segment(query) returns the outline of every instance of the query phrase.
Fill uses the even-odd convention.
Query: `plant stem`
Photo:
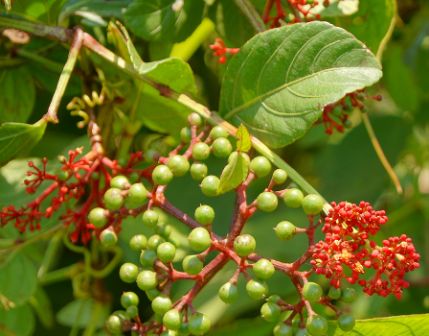
[[[79,264],[75,264],[44,274],[39,277],[39,283],[42,285],[47,285],[52,283],[70,279],[71,278],[78,273],[79,273],[80,269],[81,268]]]
[[[52,71],[58,73],[62,71],[62,65],[56,62],[50,60],[35,53],[29,51],[25,49],[17,49],[17,54],[22,57],[36,62],[41,64],[42,65],[47,69]]]
[[[362,119],[374,149],[381,163],[388,174],[391,180],[395,187],[398,194],[402,194],[403,190],[398,177],[395,172],[393,168],[390,164],[384,153],[382,148],[377,138],[371,123],[367,114],[368,113],[361,113]]]
[[[234,0],[235,4],[241,9],[242,13],[246,16],[250,23],[257,33],[265,31],[266,28],[264,23],[261,17],[252,4],[247,0]]]

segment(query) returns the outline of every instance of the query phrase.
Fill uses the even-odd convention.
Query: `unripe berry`
[[[228,157],[232,151],[232,146],[229,140],[225,138],[222,137],[215,139],[212,145],[212,150],[215,157],[222,158]]]
[[[252,235],[248,234],[244,234],[237,236],[234,241],[234,249],[237,254],[242,257],[246,257],[250,254],[254,252],[256,248],[256,241],[255,239]]]
[[[279,239],[284,240],[288,240],[292,238],[296,233],[296,227],[291,222],[287,221],[282,221],[278,223],[274,229],[276,235]]]
[[[238,298],[238,290],[236,285],[231,283],[232,282],[227,282],[220,287],[218,293],[219,298],[225,303],[229,304],[235,302]]]
[[[136,293],[132,292],[124,292],[121,296],[120,301],[122,306],[126,309],[131,306],[137,306],[139,303],[139,299]]]
[[[194,180],[199,181],[203,180],[207,175],[208,171],[207,165],[206,165],[202,163],[193,163],[191,166],[190,170],[191,176]]]
[[[200,224],[204,225],[207,225],[212,223],[215,217],[215,212],[213,208],[207,205],[200,205],[195,211],[194,216],[195,214],[195,218]]]
[[[148,249],[154,250],[156,251],[159,245],[165,242],[165,239],[159,235],[156,234],[149,237],[147,245]]]
[[[258,156],[254,158],[253,158],[250,163],[250,168],[254,173],[257,177],[263,177],[269,174],[271,170],[271,164],[269,160],[263,156]]]
[[[280,185],[284,183],[287,179],[288,175],[287,172],[282,169],[277,169],[273,172],[272,179],[275,184]]]
[[[128,188],[130,184],[127,178],[128,177],[126,177],[122,175],[118,175],[118,176],[113,177],[110,182],[110,187],[119,189],[124,190]]]
[[[346,303],[351,303],[356,300],[357,297],[356,292],[354,288],[347,287],[342,290],[341,301],[342,301]]]
[[[190,167],[189,161],[183,156],[181,155],[175,155],[171,157],[168,160],[167,166],[169,167],[172,172],[174,176],[182,176],[186,174]]]
[[[122,320],[119,316],[115,315],[110,315],[108,319],[107,320],[105,325],[108,332],[114,335],[121,334],[122,330]]]
[[[312,335],[315,336],[323,336],[327,335],[328,329],[328,324],[327,320],[323,317],[318,315],[314,315],[314,316],[308,318],[306,324],[307,331]]]
[[[155,251],[153,250],[142,250],[140,257],[140,262],[142,266],[147,267],[152,267],[157,257],[157,255]]]
[[[212,197],[217,195],[218,193],[218,189],[220,181],[219,178],[213,175],[209,175],[204,178],[201,183],[201,188],[202,192],[204,195]]]
[[[337,300],[341,298],[341,289],[339,288],[332,287],[329,289],[328,296],[328,297],[334,300]]]
[[[294,336],[309,336],[309,333],[308,333],[306,328],[302,328],[298,329],[295,333]]]
[[[211,242],[211,237],[209,232],[207,229],[200,227],[193,229],[188,236],[188,238],[189,244],[192,249],[197,252],[201,252],[205,250],[210,247],[212,240]]]
[[[318,195],[314,194],[310,194],[306,196],[305,196],[302,202],[302,206],[304,211],[307,215],[315,215],[319,214],[322,210],[325,202],[324,202],[323,198]]]
[[[108,248],[115,246],[117,244],[118,238],[116,234],[111,228],[106,228],[108,229],[104,229],[100,234],[100,241],[103,247]]]
[[[208,317],[204,314],[200,313],[195,313],[189,318],[188,325],[190,333],[194,335],[203,335],[207,333],[210,330],[211,326],[211,322]]]
[[[160,244],[157,248],[157,255],[158,259],[165,263],[169,263],[173,261],[176,253],[176,248],[172,243],[168,242],[165,242]]]
[[[259,210],[266,212],[271,212],[275,210],[277,208],[278,204],[278,200],[276,195],[272,192],[261,192],[263,193],[259,194],[256,200],[256,205]]]
[[[164,223],[160,223],[160,225],[159,225],[155,228],[155,232],[162,236],[163,237],[167,239],[171,234],[172,232],[172,228],[171,226]]]
[[[266,302],[261,306],[260,311],[262,318],[269,322],[275,322],[279,319],[281,311],[280,307],[276,304],[271,302]]]
[[[135,235],[130,239],[129,244],[130,248],[135,251],[140,251],[146,248],[147,244],[147,239],[145,235],[141,234],[137,235]]]
[[[136,278],[137,285],[140,289],[145,291],[151,289],[155,288],[158,284],[157,276],[156,273],[150,270],[144,270],[139,273],[138,272],[137,280]]]
[[[113,211],[118,210],[123,206],[124,202],[124,197],[122,196],[122,192],[120,189],[114,188],[109,188],[105,193],[103,197],[103,200],[105,205],[108,210],[112,210]]]
[[[162,322],[165,327],[171,330],[178,330],[180,327],[182,322],[181,320],[181,316],[180,312],[176,309],[173,308],[168,311],[164,314]]]
[[[195,113],[191,113],[188,117],[188,121],[190,125],[195,126],[200,126],[202,123],[202,119],[199,114]]]
[[[137,265],[128,262],[123,264],[120,268],[119,273],[120,278],[123,282],[130,283],[136,281],[139,270]]]
[[[125,199],[125,203],[126,207],[130,209],[134,209],[142,206],[145,204],[148,194],[148,192],[142,183],[136,183],[131,185],[128,191],[127,195]]]
[[[273,265],[269,260],[263,258],[258,260],[254,265],[253,263],[253,273],[254,273],[256,277],[262,280],[266,280],[272,277],[275,271],[275,269]]]
[[[154,299],[160,295],[161,295],[161,292],[155,288],[147,290],[146,289],[145,293],[147,297],[150,301],[153,301]]]
[[[88,219],[91,224],[92,224],[97,228],[101,228],[105,226],[107,224],[108,220],[108,210],[107,212],[104,208],[96,207],[91,210],[88,215]]]
[[[172,303],[171,299],[167,296],[163,295],[161,295],[154,298],[151,304],[152,309],[155,313],[159,315],[163,315],[172,308]]]
[[[157,185],[166,185],[171,182],[173,178],[173,174],[171,170],[165,165],[159,165],[153,170],[152,175],[153,182]]]
[[[290,326],[282,322],[281,322],[274,327],[273,331],[273,335],[276,336],[293,336],[293,330],[292,326]]]
[[[157,224],[159,219],[159,215],[156,211],[152,210],[147,210],[143,213],[142,218],[142,220],[144,224],[150,227],[155,227]]]
[[[206,143],[202,142],[199,142],[195,144],[192,149],[192,156],[194,160],[201,161],[205,160],[209,157],[210,153],[210,148]]]
[[[213,139],[221,138],[221,137],[225,138],[228,137],[228,133],[223,127],[219,126],[216,126],[212,128],[210,132],[210,137]]]
[[[352,315],[345,314],[341,315],[340,315],[338,319],[338,327],[344,331],[350,331],[354,328],[355,324],[355,319]]]
[[[136,317],[138,314],[138,308],[135,306],[129,306],[126,310],[126,315],[128,319],[132,319]]]
[[[189,143],[191,139],[192,133],[191,135],[191,131],[189,127],[185,127],[181,129],[180,134],[180,138],[183,143]]]
[[[251,279],[246,284],[246,290],[249,296],[250,297],[255,300],[259,300],[265,297],[268,293],[268,285],[264,282]]]
[[[323,294],[323,291],[320,285],[316,283],[312,282],[308,282],[303,286],[302,293],[305,299],[312,303],[314,303],[319,302]]]
[[[183,270],[187,273],[191,275],[195,275],[199,273],[202,269],[204,265],[202,261],[195,255],[188,255],[183,259],[182,264]]]
[[[284,202],[288,207],[293,208],[297,208],[301,207],[304,196],[301,190],[294,188],[290,189],[287,189],[284,194],[283,197]]]

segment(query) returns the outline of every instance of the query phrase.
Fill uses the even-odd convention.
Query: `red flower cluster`
[[[221,38],[216,38],[214,43],[210,45],[210,49],[213,51],[215,56],[219,58],[218,62],[223,64],[226,63],[227,57],[229,55],[233,55],[239,52],[240,48],[227,48],[224,42]]]
[[[325,218],[325,223],[322,230],[325,234],[325,240],[316,243],[312,251],[312,259],[311,263],[318,274],[322,274],[331,280],[331,285],[339,287],[342,279],[346,279],[350,283],[359,283],[367,294],[377,294],[383,296],[394,294],[397,298],[401,297],[403,288],[407,288],[408,284],[404,279],[405,273],[413,270],[419,267],[419,255],[415,250],[412,240],[405,235],[398,237],[392,237],[387,240],[383,241],[383,246],[377,246],[374,241],[369,240],[369,237],[376,234],[382,225],[386,223],[388,219],[383,210],[379,211],[374,210],[370,204],[362,201],[359,205],[346,202],[337,203],[333,202],[331,211]],[[360,279],[365,272],[365,268],[375,270],[375,275],[369,280]]]

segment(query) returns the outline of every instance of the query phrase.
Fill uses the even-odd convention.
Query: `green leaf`
[[[8,301],[14,306],[18,306],[23,304],[28,301],[35,292],[37,287],[37,269],[31,260],[22,253],[17,252],[8,258],[0,267],[0,295]]]
[[[46,121],[43,118],[34,124],[12,123],[3,123],[0,127],[0,166],[4,165],[5,163],[21,154],[28,152],[43,136],[46,126]]]
[[[183,7],[177,11],[172,10],[175,0],[134,0],[128,8],[124,16],[126,25],[133,33],[142,38],[148,40],[158,40],[178,42],[189,36],[202,20],[204,5],[204,1],[184,1]]]
[[[232,190],[241,184],[246,178],[248,174],[249,168],[249,163],[248,159],[244,153],[238,152],[234,152],[230,157],[229,162],[224,168],[220,177],[220,183],[218,189],[218,193],[221,194]]]
[[[96,322],[94,325],[98,328],[102,327],[109,313],[109,307],[101,304],[93,299],[90,298],[86,299],[78,299],[73,301],[69,303],[60,310],[57,314],[57,319],[59,323],[65,326],[71,327],[75,326],[81,328],[85,328],[90,322],[93,323],[92,318],[93,315],[97,316]]]
[[[49,298],[45,291],[39,286],[36,291],[34,296],[30,299],[30,303],[41,323],[47,328],[51,328],[54,324],[54,318],[52,306]]]
[[[8,68],[0,69],[0,122],[7,122],[11,121],[16,122],[23,122],[27,121],[33,109],[35,101],[35,86],[30,71],[25,67],[17,67],[13,68]]]
[[[251,140],[250,135],[246,127],[242,124],[238,127],[236,135],[237,141],[237,143],[236,148],[237,146],[237,151],[244,152],[248,152],[251,148]]]
[[[35,325],[35,319],[33,314],[29,305],[25,305],[12,309],[8,310],[4,310],[0,308],[0,335],[16,335],[23,336],[32,335]]]
[[[384,48],[393,30],[396,14],[396,0],[359,0],[359,11],[351,16],[338,18],[334,23],[353,33],[356,37],[366,44],[371,51],[380,59]]]
[[[312,22],[286,26],[278,29],[273,29],[257,35],[246,43],[238,54],[230,60],[223,79],[220,102],[220,113],[228,119],[233,117],[235,123],[244,123],[252,133],[272,147],[281,147],[291,143],[303,136],[312,125],[321,115],[323,107],[340,99],[346,94],[373,84],[379,80],[382,74],[380,65],[366,47],[349,33],[342,29],[325,22]]]

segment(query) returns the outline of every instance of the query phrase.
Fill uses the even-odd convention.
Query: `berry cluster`
[[[209,46],[209,47],[213,52],[214,56],[218,57],[218,62],[222,64],[226,63],[227,59],[227,56],[231,56],[236,54],[238,53],[240,49],[238,48],[230,48],[226,47],[225,42],[220,38],[216,38],[214,43]]]
[[[419,267],[419,255],[415,250],[412,240],[405,235],[398,237],[392,237],[383,241],[383,247],[379,246],[369,238],[377,233],[382,225],[386,223],[388,219],[383,210],[379,211],[374,210],[368,202],[362,202],[358,205],[345,202],[337,204],[332,202],[332,208],[325,218],[322,230],[325,234],[325,239],[315,244],[311,263],[318,274],[322,274],[331,279],[331,285],[339,287],[342,279],[346,279],[349,283],[361,285],[366,293],[386,296],[391,293],[400,298],[402,294],[402,289],[408,287],[408,283],[404,279],[405,274]],[[375,274],[369,281],[361,278],[365,272],[365,268],[374,270]]]

